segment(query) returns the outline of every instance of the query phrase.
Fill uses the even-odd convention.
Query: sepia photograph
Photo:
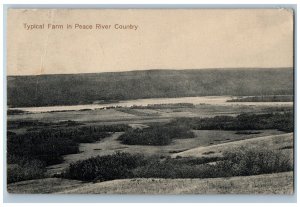
[[[171,195],[202,194],[294,195],[294,13],[292,9],[283,8],[273,9],[79,9],[22,9],[10,8],[7,12],[7,65],[6,70],[7,94],[6,181],[8,194],[118,194]]]

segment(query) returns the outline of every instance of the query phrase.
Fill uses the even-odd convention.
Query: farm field
[[[230,115],[234,116],[243,113],[264,113],[273,112],[277,110],[289,109],[294,105],[288,102],[288,105],[271,106],[269,105],[257,105],[253,103],[253,105],[241,105],[237,104],[233,105],[219,105],[209,104],[195,105],[195,107],[191,107],[174,109],[170,109],[166,108],[162,109],[137,109],[127,108],[126,110],[118,109],[97,109],[93,110],[71,111],[50,112],[38,113],[29,113],[14,115],[10,115],[7,117],[8,121],[37,120],[44,122],[57,122],[70,120],[90,124],[94,123],[103,124],[133,123],[140,122],[144,123],[147,122],[157,122],[161,121],[165,122],[177,117],[211,117],[219,115]]]

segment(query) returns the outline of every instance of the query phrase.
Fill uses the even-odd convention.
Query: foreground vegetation
[[[163,159],[156,157],[146,157],[142,155],[133,155],[126,153],[117,153],[113,155],[101,156],[94,157],[89,159],[72,163],[63,175],[64,178],[76,179],[86,181],[103,181],[116,179],[133,178],[209,178],[222,177],[243,176],[263,174],[272,173],[285,172],[293,170],[293,163],[288,156],[284,152],[265,149],[249,149],[241,148],[233,152],[225,153],[223,158],[178,158],[172,159],[168,157]],[[214,165],[210,163],[214,161]]]
[[[45,166],[61,163],[63,160],[63,156],[69,154],[79,153],[79,143],[88,143],[98,141],[108,136],[113,132],[124,130],[129,126],[121,125],[112,125],[110,126],[100,126],[86,127],[86,126],[66,128],[52,128],[36,131],[28,131],[23,134],[18,134],[8,131],[7,148],[7,161],[11,166],[8,170],[8,182],[13,182],[35,178],[42,177],[45,171]]]

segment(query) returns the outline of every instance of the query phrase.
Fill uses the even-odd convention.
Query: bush
[[[7,115],[17,115],[27,113],[25,111],[16,109],[8,109],[7,111]]]
[[[112,131],[121,131],[127,129],[128,125],[113,125],[111,126],[78,127],[66,128],[57,128],[45,129],[32,132],[27,132],[24,134],[17,134],[8,130],[7,137],[8,135],[7,146],[7,160],[11,167],[8,170],[8,182],[14,182],[23,180],[40,178],[43,174],[47,165],[57,164],[63,162],[63,155],[78,153],[79,151],[79,143],[94,142],[102,139],[110,135]],[[44,127],[50,124],[46,123],[34,121],[29,121],[27,122],[15,122],[16,127],[25,126],[40,126]],[[60,122],[60,124],[71,126],[77,126],[78,124],[71,121],[67,121],[65,122]]]
[[[129,126],[123,125],[118,125],[114,126],[99,126],[91,127],[65,128],[61,129],[61,128],[46,129],[35,132],[35,131],[19,135],[14,133],[8,132],[8,140],[7,145],[8,155],[12,156],[27,157],[30,159],[37,159],[43,161],[48,165],[61,163],[63,160],[62,156],[68,154],[73,154],[79,152],[79,143],[89,143],[93,142],[98,141],[110,135],[111,135],[111,130],[116,131],[123,130]]]
[[[212,157],[202,158],[178,158],[172,159],[169,157],[162,159],[156,156],[146,157],[139,155],[133,155],[126,153],[119,153],[112,155],[94,157],[83,161],[79,161],[70,165],[68,169],[63,176],[64,177],[72,179],[77,179],[85,181],[94,181],[98,180],[103,181],[108,180],[130,178],[212,178],[221,177],[244,176],[273,173],[284,172],[293,170],[293,166],[289,157],[281,151],[275,151],[264,149],[249,149],[241,148],[233,152],[227,152],[223,158]]]
[[[132,177],[133,175],[131,170],[141,165],[143,165],[144,161],[144,157],[141,155],[133,155],[126,153],[116,153],[116,154],[104,156],[99,156],[95,157],[85,160],[72,163],[63,175],[63,177],[73,179],[77,179],[85,181],[90,181],[99,180],[101,181],[117,179],[128,178]]]
[[[131,129],[127,131],[122,135],[119,138],[123,144],[134,145],[167,145],[171,143],[172,139],[185,138],[190,138],[194,137],[194,133],[190,131],[186,128],[182,127],[162,126],[158,125],[142,129]]]
[[[19,164],[16,164],[8,165],[7,172],[7,183],[10,183],[22,181],[26,180],[43,178],[44,177],[45,169],[45,164],[42,162],[38,160],[33,160],[29,161],[24,159],[20,159]]]
[[[116,179],[133,178],[194,178],[209,177],[212,175],[205,172],[209,170],[212,171],[214,170],[213,166],[204,163],[215,161],[217,158],[190,158],[172,159],[169,157],[165,159],[161,159],[157,156],[145,157],[139,154],[133,155],[126,153],[118,153],[111,155],[94,157],[86,160],[70,164],[70,166],[62,176],[66,178],[83,180],[84,181],[103,181]]]
[[[234,152],[227,152],[224,156],[226,160],[217,162],[216,166],[220,171],[224,172],[224,176],[244,176],[262,174],[284,172],[293,170],[293,164],[290,159],[288,155],[281,151],[277,151],[265,149],[254,149],[250,148],[250,149],[241,148]]]
[[[28,160],[35,159],[45,162],[46,165],[61,163],[63,159],[62,158],[63,155],[74,153],[78,153],[79,151],[78,147],[78,143],[66,138],[62,138],[58,136],[52,136],[48,134],[38,133],[27,133],[23,135],[12,135],[8,137],[7,146],[7,152],[8,156],[12,156],[28,158]],[[15,164],[14,162],[10,164]]]
[[[161,178],[210,178],[221,177],[244,176],[273,173],[284,172],[293,170],[293,165],[289,157],[281,151],[275,151],[264,149],[249,149],[241,148],[234,152],[227,152],[223,159],[213,158],[189,158],[171,159],[167,159],[163,161],[155,160],[147,163],[147,165],[141,166],[134,170],[134,176],[137,177],[150,178],[154,177]],[[213,162],[217,160],[216,164],[208,164],[209,162]]]
[[[215,173],[216,169],[212,165],[206,164],[201,164],[205,162],[205,160],[201,158],[184,158],[179,160],[175,159],[168,158],[165,160],[161,160],[155,159],[147,162],[147,164],[139,167],[133,170],[134,177],[141,178],[198,178],[202,178],[215,177]],[[206,162],[210,162],[210,160],[206,160]]]

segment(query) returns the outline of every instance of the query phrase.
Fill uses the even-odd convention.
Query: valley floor
[[[278,151],[282,151],[289,156],[293,161],[294,139],[294,134],[271,129],[272,130],[252,130],[257,133],[249,134],[238,134],[234,131],[210,130],[193,130],[195,138],[175,139],[170,145],[162,146],[124,145],[117,139],[125,132],[116,132],[105,138],[97,142],[89,143],[80,143],[79,148],[80,153],[64,155],[64,162],[56,165],[48,166],[47,171],[47,178],[24,181],[8,184],[7,189],[8,193],[27,194],[44,194],[49,193],[72,194],[292,194],[294,179],[293,172],[289,172],[238,177],[199,179],[173,179],[147,178],[125,179],[94,183],[75,180],[57,178],[53,178],[53,174],[58,174],[62,172],[68,167],[70,163],[87,159],[91,157],[112,154],[116,152],[124,152],[133,154],[140,153],[145,155],[170,156],[173,158],[188,157],[196,157],[200,158],[211,157],[222,157],[225,152],[233,151],[241,147],[251,148],[255,149],[261,147]],[[132,128],[146,127],[152,123],[167,122],[175,118],[182,117],[212,117],[222,115],[227,115],[234,116],[241,113],[250,112],[260,114],[260,113],[275,112],[280,109],[264,106],[228,106],[198,105],[192,108],[174,109],[128,109],[124,110],[116,109],[85,111],[52,112],[46,113],[15,115],[8,116],[9,121],[37,120],[46,122],[54,122],[71,120],[80,122],[88,126],[119,124],[129,124]],[[31,130],[30,126],[19,129],[10,130],[15,133],[24,133]],[[37,126],[35,130],[41,130]]]

